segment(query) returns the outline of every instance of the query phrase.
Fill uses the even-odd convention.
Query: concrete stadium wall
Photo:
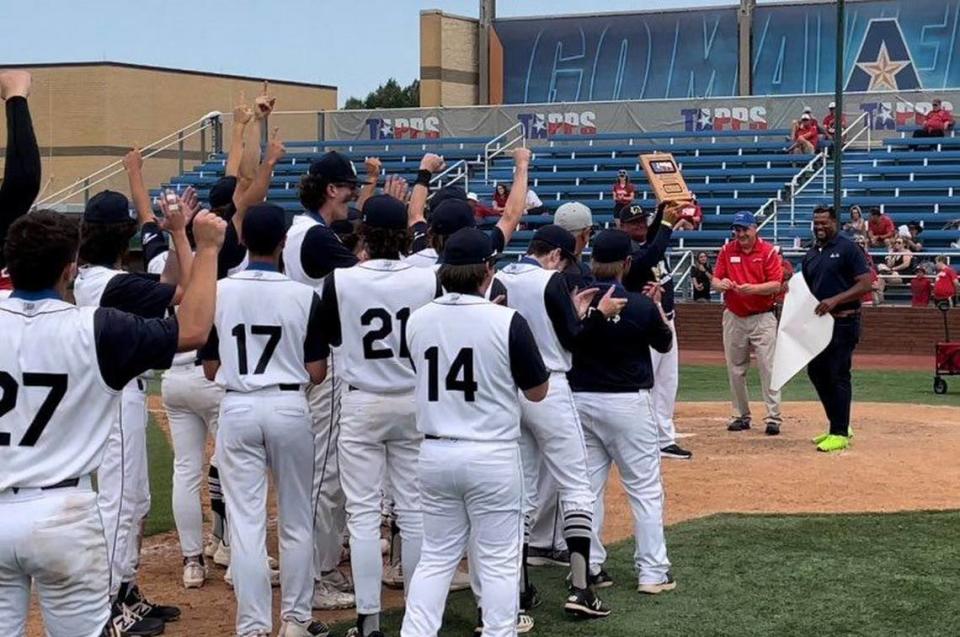
[[[446,14],[441,11],[430,10],[421,12],[420,19],[421,80],[420,91],[421,106],[459,106],[476,104],[478,99],[479,70],[478,65],[478,20],[465,17]]]
[[[250,100],[261,90],[261,79],[103,62],[99,63],[55,65],[16,65],[33,73],[33,87],[29,102],[43,161],[43,181],[46,193],[52,193],[120,158],[134,144],[146,145],[215,110],[230,113],[242,90]],[[336,87],[277,81],[271,81],[271,92],[278,97],[277,108],[285,110],[316,110],[335,109],[338,104]],[[178,167],[174,149],[145,164],[147,185],[154,185],[175,175]],[[281,132],[285,139],[307,139],[316,136],[316,121],[314,117]],[[184,143],[190,154],[186,164],[188,168],[201,160],[199,138]],[[126,181],[121,176],[97,187],[127,191]],[[6,130],[0,126],[0,146],[6,146]],[[228,119],[224,128],[225,143],[230,139]],[[285,127],[278,117],[277,126]]]
[[[863,308],[862,337],[856,351],[860,354],[927,355],[931,356],[931,370],[933,366],[934,343],[944,340],[942,313],[934,308],[916,308],[897,306]],[[681,349],[723,352],[721,323],[723,306],[717,303],[706,304],[684,303],[677,306],[677,332]],[[960,338],[960,311],[950,311],[949,316],[951,334],[954,340]]]

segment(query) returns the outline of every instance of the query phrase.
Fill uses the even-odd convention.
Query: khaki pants
[[[762,395],[767,411],[765,422],[780,424],[782,420],[780,410],[781,392],[769,390],[772,372],[777,331],[777,320],[773,312],[769,312],[746,317],[740,317],[726,309],[723,314],[723,342],[729,380],[734,417],[749,418],[750,412],[746,378],[750,363],[751,347],[755,353],[760,377]]]

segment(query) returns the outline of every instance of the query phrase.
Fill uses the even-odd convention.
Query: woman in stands
[[[696,302],[709,302],[711,299],[711,282],[713,274],[712,266],[710,265],[709,258],[706,252],[698,252],[692,273],[693,299]]]
[[[493,210],[500,215],[503,215],[510,192],[509,186],[499,182],[496,187],[493,196]]]
[[[915,268],[913,261],[913,254],[907,247],[903,238],[898,235],[890,249],[884,263],[879,266],[879,270],[891,285],[899,285],[904,282],[902,277],[912,275]]]
[[[843,230],[850,233],[855,236],[866,236],[867,232],[867,227],[866,222],[863,218],[860,206],[855,205],[850,207],[849,212],[849,221],[843,226]]]
[[[617,179],[613,187],[613,196],[615,205],[614,212],[617,213],[623,208],[630,205],[635,200],[635,189],[626,170],[621,169],[618,173]]]

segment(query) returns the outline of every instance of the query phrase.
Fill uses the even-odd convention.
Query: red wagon
[[[935,394],[945,394],[947,390],[947,384],[943,376],[960,375],[960,342],[950,342],[948,319],[947,313],[950,309],[949,302],[940,302],[937,307],[943,312],[945,342],[937,343],[935,349],[935,367],[934,390]]]

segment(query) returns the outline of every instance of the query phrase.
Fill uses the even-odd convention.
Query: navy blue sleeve
[[[852,242],[850,242],[850,246],[846,251],[846,264],[849,268],[854,278],[870,273],[870,269],[866,261],[863,251]]]
[[[331,346],[340,346],[342,342],[342,331],[340,321],[338,303],[335,284],[335,275],[330,275],[324,279],[319,314],[321,332],[326,343]]]
[[[506,246],[505,237],[500,227],[494,226],[489,232],[494,252],[496,253],[500,253],[504,251]]]
[[[329,355],[329,348],[323,334],[321,318],[320,319],[321,303],[320,297],[314,292],[308,319],[306,336],[304,344],[304,362],[309,363],[326,359]]]
[[[167,237],[156,222],[147,222],[142,225],[140,230],[141,234],[141,241],[143,253],[143,261],[145,266],[162,253],[167,252],[169,248]]]
[[[508,297],[507,289],[500,279],[494,278],[491,284],[489,300],[493,301],[502,296],[504,305],[507,305]],[[438,292],[437,297],[442,296],[443,292],[438,279]]]
[[[659,226],[652,240],[647,242],[643,247],[633,253],[631,267],[623,277],[623,285],[627,290],[640,292],[645,284],[652,281],[651,271],[659,262],[664,260],[672,235],[672,229],[663,226]]]
[[[673,345],[673,333],[668,324],[664,322],[657,307],[649,297],[639,295],[637,299],[630,301],[638,303],[639,307],[637,308],[649,346],[659,353],[669,352]]]
[[[410,229],[411,231],[412,239],[410,253],[413,254],[429,247],[427,238],[428,230],[428,224],[423,220],[412,225]]]
[[[515,383],[520,390],[528,390],[547,382],[549,375],[528,324],[519,313],[514,313],[509,330],[509,342],[508,347],[512,376]]]
[[[97,308],[94,317],[95,343],[100,373],[107,385],[115,390],[120,390],[135,377],[149,370],[169,368],[177,349],[179,330],[176,318],[145,318],[110,308]]]
[[[302,242],[300,258],[303,271],[312,278],[321,279],[337,268],[350,267],[358,263],[358,258],[345,246],[337,235],[329,229],[323,226],[317,225],[307,231]]]
[[[228,276],[230,270],[240,265],[246,255],[246,248],[240,244],[239,238],[235,226],[232,222],[228,222],[225,234],[224,243],[218,255],[218,269],[217,276],[218,280],[225,278]]]
[[[100,307],[113,308],[147,318],[162,318],[172,303],[176,290],[176,286],[159,282],[159,278],[155,275],[135,273],[125,273],[114,276],[107,284],[100,301]]]
[[[198,352],[198,358],[202,361],[220,361],[219,346],[219,340],[217,331],[215,326],[213,326],[206,342],[200,349]]]
[[[26,214],[39,192],[41,184],[41,163],[39,150],[26,98],[19,96],[12,96],[5,101],[7,129],[4,179],[0,185],[0,247],[4,243],[8,229],[18,217]],[[4,266],[4,257],[0,249],[0,267]]]

